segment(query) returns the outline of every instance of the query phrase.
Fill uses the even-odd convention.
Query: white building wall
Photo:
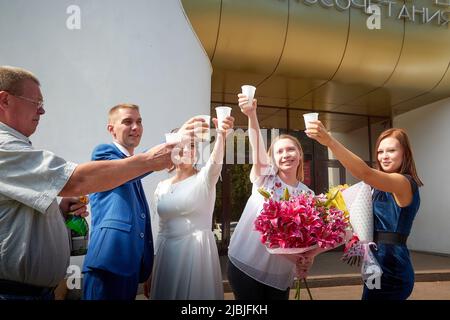
[[[106,129],[108,109],[121,102],[139,104],[144,125],[144,133],[138,153],[164,141],[164,133],[180,125],[189,118],[197,114],[210,114],[211,64],[186,17],[180,0],[135,0],[131,1],[115,0],[41,0],[37,1],[21,0],[0,0],[0,65],[20,66],[30,70],[39,77],[45,101],[46,114],[42,118],[37,131],[31,138],[34,146],[52,151],[68,160],[80,163],[89,160],[92,150],[98,144],[112,141]],[[81,30],[69,30],[65,24],[71,15],[65,12],[70,5],[78,5],[81,10]],[[154,174],[144,180],[144,187],[149,201],[157,182],[164,175]]]
[[[450,184],[450,97],[401,115],[394,118],[394,126],[406,129],[410,138],[414,154],[417,169],[424,186],[420,188],[421,204],[419,212],[415,220],[408,244],[411,249],[415,250],[446,254],[450,254],[450,208],[449,204]]]

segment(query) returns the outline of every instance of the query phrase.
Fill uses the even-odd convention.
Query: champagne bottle
[[[70,230],[74,231],[77,235],[82,236],[86,236],[88,232],[89,228],[88,229],[88,224],[85,218],[80,216],[75,216],[71,211],[69,214],[68,212],[68,216],[66,219],[66,225]],[[82,196],[78,198],[82,203],[87,204],[88,202],[88,197],[86,196]]]

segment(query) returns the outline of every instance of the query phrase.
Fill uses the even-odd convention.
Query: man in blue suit
[[[150,212],[141,181],[148,173],[110,190],[94,193],[90,195],[92,219],[90,241],[83,269],[84,276],[83,299],[92,300],[135,300],[139,283],[145,282],[150,277],[153,261],[153,243],[150,220]],[[100,145],[95,148],[92,155],[92,160],[117,160],[133,156],[135,148],[139,145],[143,131],[142,120],[138,106],[130,104],[121,104],[112,108],[109,113],[109,123],[107,127],[113,138],[113,143]]]

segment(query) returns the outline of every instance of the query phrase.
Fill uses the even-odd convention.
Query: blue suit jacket
[[[151,272],[153,261],[153,242],[151,230],[150,212],[141,181],[148,173],[132,180],[114,189],[90,195],[91,213],[91,223],[90,240],[83,268],[83,273],[95,269],[102,269],[123,276],[130,276],[134,274],[139,274],[139,281],[142,282],[147,279]],[[95,148],[92,155],[92,160],[119,160],[127,157],[113,144],[102,144]]]

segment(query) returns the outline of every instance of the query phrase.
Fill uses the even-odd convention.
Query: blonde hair
[[[299,164],[297,168],[296,176],[298,181],[303,182],[304,178],[304,163],[303,150],[300,143],[297,138],[291,135],[285,134],[281,134],[273,139],[270,146],[268,150],[268,154],[273,164],[275,164],[274,158],[274,154],[273,149],[276,142],[283,139],[288,139],[292,141],[297,148],[300,154],[300,159]]]
[[[115,106],[110,109],[108,115],[108,121],[110,124],[113,120],[114,115],[116,114],[118,110],[123,109],[131,109],[135,110],[139,112],[139,106],[132,104],[123,103]]]
[[[0,91],[4,91],[8,92],[13,95],[19,95],[23,94],[23,82],[27,80],[31,80],[39,86],[40,86],[40,83],[36,76],[31,72],[21,68],[9,66],[0,66]]]

